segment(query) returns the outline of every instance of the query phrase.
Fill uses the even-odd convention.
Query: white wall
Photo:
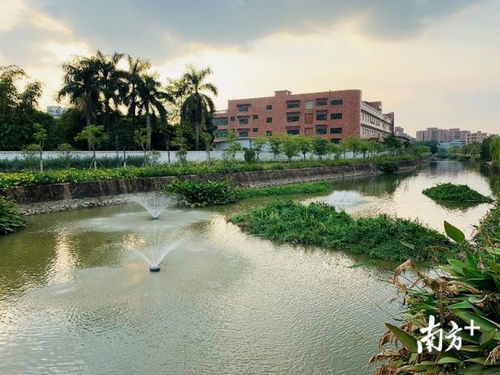
[[[187,160],[191,162],[201,162],[206,160],[206,151],[188,151],[187,156]],[[0,151],[0,159],[14,160],[15,158],[22,159],[23,157],[20,151]],[[108,157],[109,158],[123,158],[123,152],[118,153],[115,151],[95,151],[98,158]],[[90,158],[93,154],[89,151],[76,151],[72,153],[73,157]],[[270,161],[274,160],[274,155],[269,152],[261,152],[259,156],[259,160],[264,161]],[[210,151],[211,158],[215,160],[222,160],[224,157],[224,152],[219,150]],[[43,160],[58,158],[59,154],[55,151],[44,151],[43,156]],[[159,151],[160,158],[159,156],[158,162],[163,163],[168,163],[168,155],[166,151]],[[141,151],[127,151],[126,156],[136,156],[143,157],[143,152]],[[178,161],[176,157],[176,151],[170,151],[170,160],[172,163]],[[244,152],[239,150],[236,154],[236,160],[244,160]],[[281,155],[276,159],[279,161],[286,161],[287,159],[285,155]],[[307,154],[307,159],[317,159],[317,157],[311,154]],[[302,155],[295,157],[292,160],[302,160]],[[353,157],[352,153],[347,153],[347,158],[351,158]]]

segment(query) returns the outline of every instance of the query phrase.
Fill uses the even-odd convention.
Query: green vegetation
[[[89,169],[81,170],[77,169],[49,170],[41,172],[0,173],[0,190],[16,186],[36,185],[43,184],[119,179],[126,179],[142,177],[175,176],[193,174],[224,173],[248,171],[295,169],[328,166],[334,166],[367,163],[362,159],[353,159],[351,160],[295,161],[290,163],[270,162],[251,163],[216,161],[209,165],[205,163],[196,164],[192,163],[169,164],[155,165],[141,168],[133,167],[106,169]],[[402,155],[394,157],[384,157],[374,158],[375,162],[390,160],[399,161],[418,160],[419,156]]]
[[[318,193],[327,191],[332,190],[333,186],[330,182],[320,181],[318,182],[308,182],[302,183],[276,186],[257,188],[251,188],[241,189],[241,194],[243,198],[246,198],[262,196],[277,195],[303,194],[310,193]]]
[[[179,196],[179,202],[182,206],[193,207],[203,207],[213,205],[223,205],[239,201],[241,197],[239,189],[230,181],[211,181],[205,182],[176,180],[167,185],[166,192],[175,194]]]
[[[335,208],[327,205],[314,203],[307,206],[289,201],[284,202],[275,202],[230,219],[251,233],[270,239],[297,244],[309,244],[333,250],[341,250],[385,260],[400,261],[410,258],[419,261],[444,260],[447,253],[437,249],[444,246],[455,248],[445,236],[414,221],[390,217],[385,215],[374,218],[352,218],[344,212],[337,212]],[[404,247],[403,244],[414,243]]]
[[[470,188],[466,185],[457,185],[449,183],[443,183],[427,189],[423,190],[423,194],[435,200],[449,201],[456,202],[464,202],[489,203],[494,201],[489,197],[485,196]]]
[[[18,231],[25,227],[26,223],[24,217],[18,212],[16,204],[10,200],[0,196],[0,235],[4,235]]]
[[[378,163],[377,165],[380,170],[385,173],[393,173],[398,171],[399,169],[399,165],[397,162],[388,160],[390,161],[383,161]]]
[[[437,276],[429,276],[419,272],[411,261],[406,261],[397,268],[392,279],[394,285],[405,295],[406,308],[402,325],[386,324],[388,331],[380,340],[380,346],[396,343],[401,344],[395,349],[393,345],[373,357],[369,362],[384,361],[383,365],[376,368],[374,374],[434,374],[491,375],[500,373],[500,307],[500,252],[498,246],[486,246],[491,240],[481,241],[475,246],[465,241],[463,233],[445,221],[445,228],[449,236],[459,243],[465,255],[460,259],[449,259],[447,265],[442,267]],[[430,354],[424,344],[422,353],[418,354],[418,343],[424,336],[419,329],[429,327],[429,316],[433,316],[443,330],[443,351],[433,350]],[[451,341],[452,322],[456,323],[459,330],[458,336],[462,338],[462,345],[460,349],[453,347],[448,351]],[[415,271],[419,279],[406,283],[400,275],[409,270]],[[465,327],[472,324],[481,328],[472,337]],[[498,206],[489,215],[498,219],[499,211]],[[480,235],[488,238],[488,232]]]
[[[494,209],[490,210],[488,214],[483,218],[479,229],[474,239],[477,244],[481,246],[493,246],[500,243],[500,203],[498,200]]]

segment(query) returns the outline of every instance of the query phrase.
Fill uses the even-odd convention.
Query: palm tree
[[[174,98],[170,94],[165,91],[162,91],[161,83],[157,80],[155,76],[144,73],[136,83],[136,98],[137,102],[136,104],[140,112],[145,111],[146,119],[147,141],[148,139],[147,147],[150,151],[151,141],[151,116],[159,115],[161,123],[166,123],[167,119],[167,112],[164,103],[166,101],[173,102]]]
[[[183,90],[186,96],[181,107],[181,116],[182,122],[190,123],[193,127],[195,132],[195,150],[199,149],[200,128],[204,125],[215,110],[215,106],[211,97],[203,93],[204,90],[216,96],[218,95],[218,89],[211,83],[203,82],[212,72],[209,67],[201,70],[197,70],[192,66],[188,66],[186,73],[182,76],[183,84]]]
[[[99,79],[99,87],[103,102],[105,116],[104,125],[109,128],[110,117],[113,110],[110,104],[113,104],[115,111],[121,103],[122,104],[128,91],[128,86],[126,80],[127,76],[127,72],[118,68],[118,64],[124,55],[116,52],[110,56],[104,55],[101,51],[97,51],[96,55],[94,58],[96,61]]]
[[[128,85],[128,93],[125,98],[124,104],[128,106],[128,114],[134,122],[138,106],[138,95],[137,88],[140,83],[142,79],[141,77],[150,69],[151,65],[149,61],[138,58],[134,58],[129,55],[127,56],[128,66],[129,66],[126,78]]]
[[[65,72],[63,85],[57,95],[58,101],[67,96],[71,104],[75,105],[75,107],[82,111],[82,116],[85,120],[86,126],[89,126],[96,117],[101,107],[100,98],[100,87],[98,65],[95,59],[84,57],[78,57],[73,60],[62,65]]]

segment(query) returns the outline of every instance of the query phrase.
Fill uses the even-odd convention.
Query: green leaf
[[[444,225],[445,231],[448,236],[455,241],[460,243],[465,241],[465,236],[463,232],[462,231],[446,221],[444,221]]]
[[[417,339],[413,336],[397,327],[388,323],[385,323],[386,327],[390,330],[401,343],[406,346],[406,347],[409,351],[414,353],[418,352],[418,348]]]
[[[442,357],[438,362],[438,364],[461,364],[461,362],[459,359],[452,357]]]
[[[487,345],[489,343],[493,340],[497,332],[496,328],[492,330],[484,331],[480,337],[480,338],[479,342],[481,346]]]
[[[462,310],[457,310],[453,312],[465,322],[469,324],[473,319],[475,325],[479,326],[482,333],[499,328],[497,323],[493,322],[490,320],[468,311]]]

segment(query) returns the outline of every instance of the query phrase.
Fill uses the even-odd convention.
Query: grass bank
[[[104,180],[141,178],[165,176],[176,176],[196,174],[225,173],[252,171],[279,170],[351,165],[370,163],[380,164],[389,161],[399,162],[420,160],[422,156],[410,155],[394,156],[375,157],[368,159],[349,159],[314,161],[298,161],[289,163],[283,162],[260,162],[256,163],[236,162],[231,163],[219,161],[214,162],[210,165],[203,163],[190,163],[185,165],[179,164],[164,164],[141,168],[135,167],[100,169],[69,169],[39,172],[0,173],[0,190],[17,186],[37,185],[70,182],[76,183],[80,182]]]
[[[9,200],[1,196],[0,197],[0,235],[4,235],[18,231],[25,227],[26,223],[24,217],[18,212],[16,204]]]
[[[311,193],[316,193],[325,192],[333,189],[333,184],[329,182],[323,181],[319,181],[317,182],[307,182],[295,184],[291,184],[275,186],[255,188],[249,188],[241,189],[241,194],[243,198],[249,198],[262,196],[279,195],[304,194]]]
[[[234,216],[229,220],[250,233],[270,239],[295,244],[309,244],[333,250],[342,250],[353,253],[366,255],[374,258],[393,261],[401,261],[409,258],[419,261],[444,261],[449,252],[441,250],[449,247],[452,251],[456,248],[445,236],[414,221],[391,217],[384,215],[374,218],[353,218],[344,212],[337,212],[334,207],[323,204],[314,203],[307,206],[289,201],[282,202],[278,201],[256,209],[244,214]]]
[[[492,198],[485,196],[474,190],[470,188],[466,185],[457,185],[449,183],[443,183],[427,189],[423,190],[423,193],[434,200],[450,202],[467,203],[489,203],[494,202]]]

